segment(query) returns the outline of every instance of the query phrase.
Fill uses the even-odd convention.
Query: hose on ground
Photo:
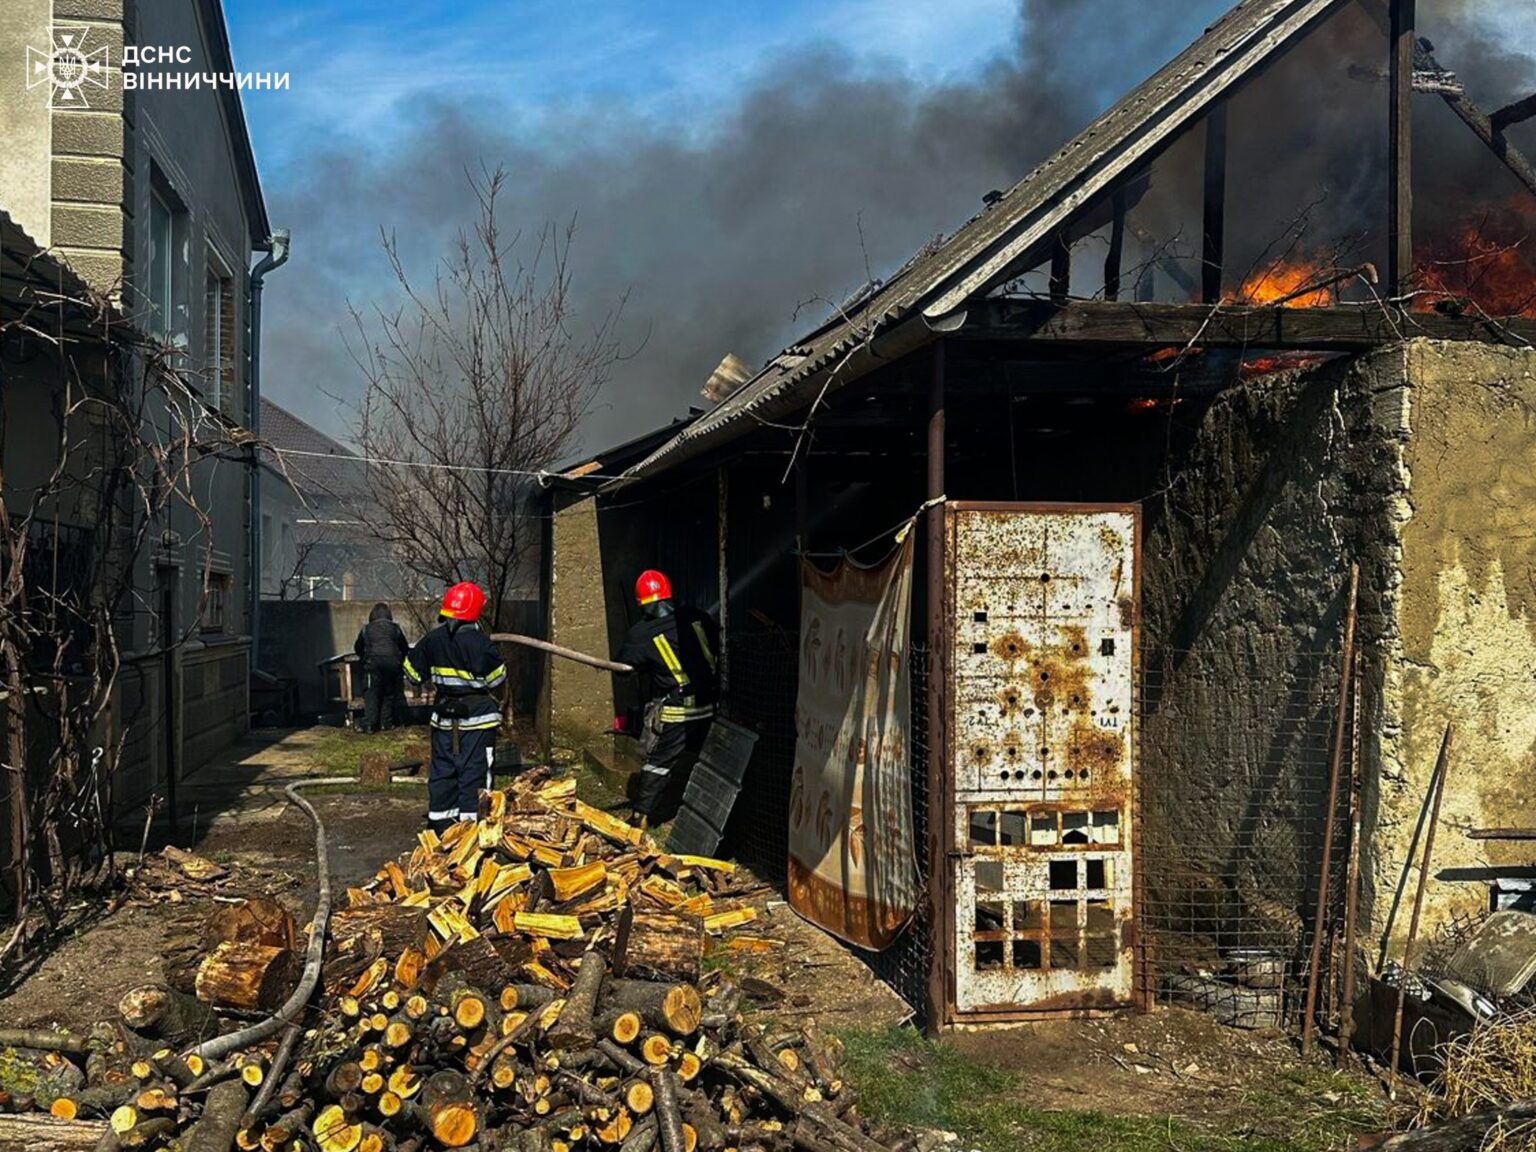
[[[331,895],[326,834],[323,822],[314,808],[299,792],[303,788],[357,783],[355,777],[324,777],[297,781],[285,788],[287,798],[307,815],[314,824],[317,865],[318,892],[304,968],[299,983],[290,997],[267,1019],[235,1032],[213,1038],[189,1050],[186,1055],[197,1055],[209,1063],[264,1041],[288,1025],[296,1024],[319,983],[331,906]],[[396,778],[397,782],[406,782],[414,778]]]

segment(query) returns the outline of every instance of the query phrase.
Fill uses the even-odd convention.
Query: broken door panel
[[[1128,1003],[1132,993],[1132,709],[1138,511],[1127,507],[1052,508],[959,504],[948,507],[951,633],[949,749],[955,776],[956,1007],[960,1012],[1105,1007]]]

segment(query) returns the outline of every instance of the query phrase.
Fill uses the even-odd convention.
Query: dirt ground
[[[898,1098],[913,1085],[942,1081],[960,1063],[958,1078],[993,1075],[994,1093],[1017,1102],[1017,1114],[1178,1119],[1207,1129],[1213,1119],[1241,1139],[1273,1129],[1277,1114],[1294,1122],[1297,1111],[1355,1107],[1370,1091],[1359,1078],[1338,1078],[1318,1064],[1303,1068],[1288,1037],[1226,1029],[1204,1015],[1182,1010],[956,1034],[939,1050],[899,1038],[912,1010],[837,941],[796,916],[775,888],[766,884],[753,896],[761,916],[745,933],[773,944],[758,952],[716,946],[705,962],[736,977],[748,992],[750,1011],[863,1037]],[[308,733],[270,734],[229,773],[238,788],[206,786],[220,801],[202,809],[196,836],[184,829],[178,842],[230,870],[213,893],[130,887],[107,903],[80,904],[51,948],[0,986],[0,1026],[82,1028],[113,1016],[120,995],[142,982],[186,979],[201,956],[198,929],[217,899],[266,894],[286,903],[304,923],[312,912],[314,884],[313,831],[308,819],[281,798],[281,785],[304,775],[334,775],[367,746],[364,736]],[[312,799],[326,824],[334,892],[367,881],[384,861],[408,849],[422,821],[423,794],[398,788],[388,793],[321,794]],[[624,801],[579,773],[580,786],[591,802],[620,810]],[[1058,1144],[1002,1141],[1000,1148],[1078,1147],[1075,1137]]]
[[[41,960],[15,977],[0,1002],[0,1026],[83,1028],[114,1015],[121,995],[140,984],[167,980],[178,965],[195,962],[199,928],[214,904],[213,898],[194,893],[175,899],[168,893],[145,895],[130,891],[108,904],[83,904],[72,910],[69,930]],[[218,891],[222,899],[266,894],[286,904],[304,923],[313,911],[315,871],[313,827],[303,814],[290,807],[271,817],[218,823],[194,844],[198,853],[230,869],[230,882]],[[422,822],[420,799],[375,794],[364,796],[319,796],[313,802],[327,828],[333,891],[370,879],[379,866],[407,846]]]

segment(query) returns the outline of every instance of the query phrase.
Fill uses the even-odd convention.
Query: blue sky
[[[1008,49],[1018,36],[1018,0],[950,0],[942,5],[924,0],[794,0],[724,4],[687,0],[582,0],[559,4],[547,0],[385,3],[374,0],[225,0],[237,64],[244,69],[292,73],[290,92],[248,94],[247,109],[264,173],[275,179],[319,141],[380,139],[403,98],[430,96],[460,106],[498,105],[517,115],[540,116],[598,104],[620,104],[630,113],[677,125],[680,131],[703,130],[764,71],[818,44],[840,47],[869,70],[895,63],[918,84],[934,84],[967,74]]]

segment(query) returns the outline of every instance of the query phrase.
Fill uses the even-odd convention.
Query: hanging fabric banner
[[[892,558],[877,568],[860,568],[845,560],[829,575],[803,560],[796,749],[789,818],[789,897],[797,913],[856,946],[878,950],[891,945],[914,914],[918,898],[909,753],[910,702],[909,631],[914,542],[908,533]]]

